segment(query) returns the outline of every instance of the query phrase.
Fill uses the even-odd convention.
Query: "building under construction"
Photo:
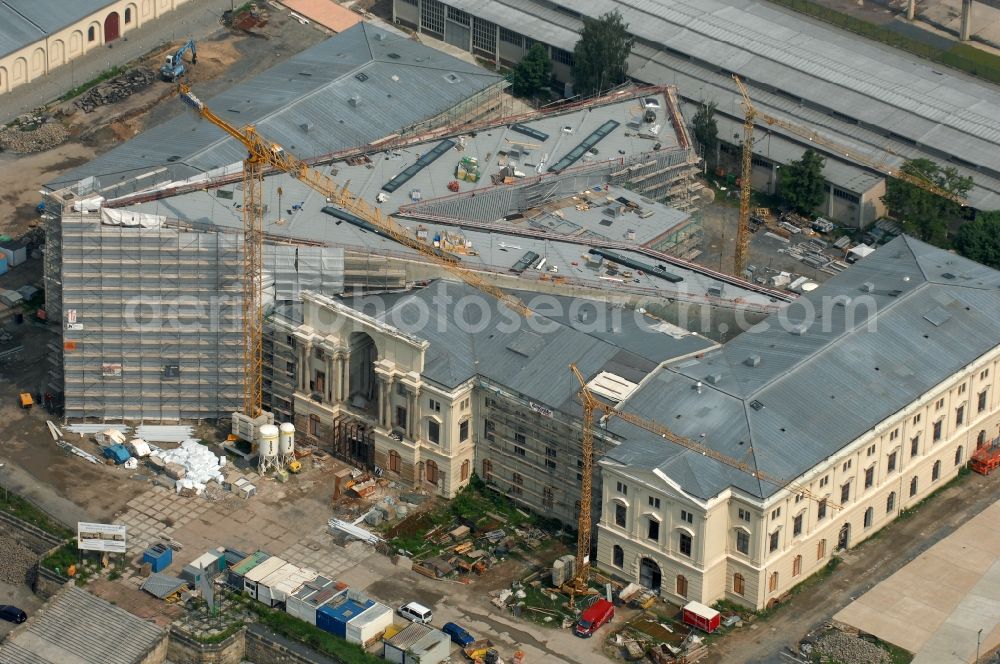
[[[255,123],[258,131],[350,187],[354,194],[397,218],[408,234],[505,286],[608,299],[611,284],[618,298],[652,301],[651,307],[702,307],[710,326],[740,305],[760,317],[786,297],[687,262],[700,244],[698,161],[671,88],[643,88],[515,116],[505,115],[501,77],[363,23],[298,55],[262,75],[207,102],[232,124]],[[220,417],[239,407],[241,363],[242,148],[212,125],[182,114],[51,184],[47,196],[46,300],[49,316],[65,322],[61,347],[53,349],[53,390],[64,393],[67,417],[176,419]],[[293,312],[303,290],[335,296],[346,291],[396,289],[443,274],[412,249],[367,228],[290,175],[272,174],[265,180],[265,290],[270,309]],[[291,418],[296,371],[287,336],[276,333],[265,341],[264,403]]]

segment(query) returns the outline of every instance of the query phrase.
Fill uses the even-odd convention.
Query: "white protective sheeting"
[[[174,463],[183,466],[185,470],[184,477],[176,482],[176,491],[186,488],[194,489],[198,495],[204,491],[207,482],[213,480],[221,485],[223,479],[220,470],[219,457],[206,447],[195,440],[184,440],[178,448],[171,450],[158,450],[152,455],[160,458],[166,463]]]
[[[146,213],[133,212],[125,210],[117,209],[101,208],[101,215],[102,223],[106,225],[112,225],[128,227],[159,228],[166,220],[165,216]]]

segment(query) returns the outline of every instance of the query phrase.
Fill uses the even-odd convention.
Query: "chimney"
[[[754,354],[749,356],[744,362],[747,366],[752,367],[757,367],[761,364],[761,359],[759,355]]]

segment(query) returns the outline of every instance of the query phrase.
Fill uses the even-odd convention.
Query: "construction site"
[[[20,241],[1,242],[0,298],[6,306],[0,349],[11,435],[3,463],[5,528],[34,530],[0,570],[0,581],[30,614],[0,645],[0,661],[347,661],[442,662],[739,661],[728,649],[752,641],[756,623],[876,547],[933,493],[976,486],[978,509],[995,493],[1000,453],[1000,272],[923,243],[880,221],[870,247],[828,222],[753,207],[755,121],[774,122],[739,76],[730,76],[743,120],[731,128],[741,175],[728,209],[691,138],[690,94],[672,85],[627,84],[603,94],[534,107],[510,94],[507,79],[453,48],[434,48],[358,10],[366,19],[329,38],[309,37],[279,59],[219,86],[203,83],[224,38],[169,48],[163,68],[133,69],[74,101],[76,112],[106,117],[114,106],[147,103],[157,85],[170,89],[122,127],[110,151],[74,160],[45,180],[36,228]],[[942,634],[918,640],[889,620],[869,643],[862,616],[883,597],[875,592],[830,631],[778,634],[769,643],[869,661],[949,647],[947,624],[963,611],[925,617]],[[305,31],[309,21],[253,6],[225,19],[250,30]],[[962,592],[979,597],[994,572],[972,564]],[[1000,645],[1000,621],[985,622],[984,653]],[[116,626],[135,635],[127,652],[110,653]],[[87,634],[64,629],[74,614],[94,619]]]

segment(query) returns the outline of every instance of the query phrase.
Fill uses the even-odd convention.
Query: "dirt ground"
[[[70,139],[47,151],[25,155],[0,152],[0,182],[9,183],[0,194],[0,233],[16,236],[38,223],[35,207],[40,199],[39,191],[44,183],[131,138],[147,127],[157,125],[183,111],[187,108],[177,100],[175,86],[157,79],[149,87],[115,104],[98,107],[90,114],[74,107],[72,100],[49,107],[69,129]],[[221,28],[211,37],[198,43],[198,63],[191,68],[187,83],[207,96],[269,68],[278,62],[326,38],[325,34],[311,25],[303,26],[282,12],[272,12],[266,25],[251,34]],[[180,44],[176,44],[169,48],[161,48],[149,54],[139,63],[158,69],[164,55]]]

